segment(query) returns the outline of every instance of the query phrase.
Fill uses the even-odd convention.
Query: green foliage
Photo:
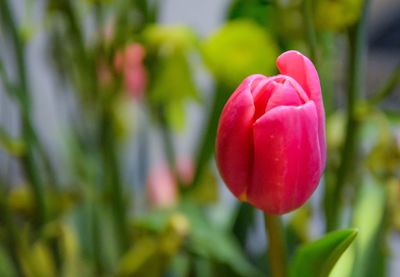
[[[191,253],[196,257],[196,261],[213,261],[221,265],[227,266],[229,270],[238,276],[261,276],[257,269],[249,263],[240,248],[236,240],[229,234],[229,230],[225,230],[210,222],[204,214],[194,205],[189,202],[184,203],[175,210],[156,212],[143,218],[137,222],[137,227],[144,228],[163,234],[171,229],[180,230],[176,233],[186,235],[185,244],[182,245],[181,251],[188,254]],[[152,251],[150,246],[145,253]],[[157,243],[158,247],[163,244]],[[170,225],[174,222],[175,217],[175,224]]]
[[[277,264],[286,264],[284,256],[259,246],[261,221],[251,204],[232,205],[226,197],[212,159],[219,116],[227,99],[242,80],[250,74],[276,74],[275,59],[286,49],[307,50],[316,65],[322,84],[326,115],[328,159],[323,181],[325,197],[319,205],[306,204],[283,220],[285,234],[278,228],[270,242],[283,241],[274,245],[287,246],[291,276],[386,276],[390,257],[389,235],[400,230],[399,172],[400,162],[400,115],[397,102],[389,103],[390,111],[384,102],[399,86],[399,67],[378,86],[382,88],[370,98],[363,97],[362,58],[366,57],[365,22],[368,0],[229,0],[221,27],[208,37],[201,38],[187,25],[162,25],[159,11],[165,3],[158,0],[83,0],[49,0],[45,4],[27,0],[16,5],[10,0],[0,0],[0,113],[0,276],[183,276],[265,276]],[[159,148],[164,149],[172,181],[174,199],[170,205],[159,209],[148,196],[147,179],[154,160],[160,158]],[[187,129],[200,137],[188,142],[193,158],[175,141],[178,132],[187,125],[186,118],[194,102],[206,123]],[[49,67],[48,81],[56,86],[50,101],[42,101],[42,80],[32,80],[45,64]],[[180,176],[179,159],[182,154],[193,162],[194,170],[187,179]],[[127,81],[141,77],[143,97],[127,95]],[[324,222],[334,231],[313,242],[309,240],[315,228]],[[57,132],[49,132],[42,110],[56,112]],[[140,48],[138,57],[120,55],[133,43]],[[37,57],[31,57],[38,52],[46,54],[47,62],[36,66]],[[200,83],[206,70],[211,73],[210,87]],[[349,45],[341,44],[344,31],[348,31]],[[161,181],[158,185],[164,196],[168,194]],[[325,218],[321,220],[322,205],[326,208]],[[268,262],[266,253],[276,254]],[[342,94],[342,82],[349,85]],[[164,144],[157,144],[160,135]],[[143,74],[129,75],[139,70]],[[159,127],[162,134],[153,131]]]
[[[275,70],[275,59],[278,52],[276,43],[260,26],[253,22],[248,20],[236,20],[227,23],[223,26],[204,42],[202,49],[205,63],[218,80],[225,83],[230,86],[240,83],[242,79],[251,74],[260,74],[271,75]]]
[[[347,230],[342,230],[333,232],[326,235],[322,238],[318,240],[303,246],[298,250],[290,267],[290,276],[327,276],[337,261],[343,253],[353,241],[357,235],[358,231],[355,229],[349,229]]]
[[[228,10],[227,15],[228,20],[233,20],[243,18],[251,19],[258,23],[261,26],[266,26],[274,28],[271,23],[273,22],[274,16],[273,9],[273,5],[272,1],[266,0],[249,0],[245,1],[237,0],[233,0]]]
[[[8,254],[6,250],[2,247],[0,247],[0,275],[3,276],[8,276],[12,277],[17,276],[17,273],[16,273],[9,255]]]
[[[26,151],[26,147],[24,143],[21,139],[16,139],[9,136],[6,131],[1,128],[0,129],[0,147],[8,153],[13,156],[21,156]]]
[[[384,218],[386,207],[386,197],[384,187],[380,184],[367,180],[361,189],[355,208],[352,225],[360,230],[358,238],[354,246],[356,250],[355,262],[352,276],[373,276],[372,271],[374,264],[379,261],[373,259],[380,247],[384,247],[383,239],[379,235],[382,231],[384,227]]]
[[[346,28],[354,24],[359,18],[361,14],[361,10],[364,0],[315,0],[315,21],[316,27],[322,30],[333,31],[342,31]]]
[[[195,50],[196,42],[196,38],[194,34],[190,29],[180,26],[171,26],[167,27],[158,25],[152,25],[144,30],[144,38],[149,50],[149,62],[151,69],[151,85],[149,89],[149,98],[153,106],[157,109],[161,107],[165,112],[167,122],[176,130],[182,130],[185,124],[185,106],[188,100],[193,100],[198,101],[199,99],[197,86],[195,85],[190,60],[190,55]]]

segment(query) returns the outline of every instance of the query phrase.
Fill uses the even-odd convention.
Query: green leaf
[[[290,276],[294,277],[299,276],[305,277],[310,276],[327,276],[339,258],[352,242],[357,235],[358,231],[355,229],[347,229],[345,230],[336,231],[326,235],[321,239],[305,245],[298,250],[294,258],[290,268]]]

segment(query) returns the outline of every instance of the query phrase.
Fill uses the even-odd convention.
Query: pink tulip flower
[[[277,58],[277,66],[281,74],[271,77],[260,75],[252,75],[246,78],[231,96],[227,102],[220,117],[216,143],[216,159],[218,167],[223,179],[230,190],[236,197],[251,204],[269,214],[281,214],[289,212],[303,205],[315,190],[319,182],[325,167],[326,156],[325,117],[318,74],[312,62],[300,53],[296,51],[287,51]]]

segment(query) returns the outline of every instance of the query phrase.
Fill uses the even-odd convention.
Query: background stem
[[[397,86],[399,85],[400,81],[400,62],[396,67],[392,74],[389,78],[388,80],[382,88],[370,99],[370,103],[373,105],[377,105],[393,92],[394,92]]]
[[[366,50],[366,23],[369,0],[365,0],[362,15],[357,23],[348,31],[349,45],[348,83],[347,92],[347,109],[345,139],[341,151],[341,156],[340,163],[336,172],[333,184],[327,184],[332,187],[326,189],[326,206],[327,230],[333,230],[339,227],[342,202],[343,190],[350,176],[350,172],[355,170],[352,166],[357,152],[357,137],[359,126],[359,122],[356,111],[356,105],[361,97],[363,78],[364,74],[363,67],[363,60]]]
[[[34,130],[31,120],[31,104],[29,88],[25,65],[25,53],[22,40],[18,32],[16,23],[12,15],[10,7],[7,1],[0,1],[0,9],[2,20],[10,38],[11,43],[14,50],[14,56],[19,83],[17,91],[17,98],[21,115],[20,118],[22,129],[22,135],[27,147],[27,149],[22,158],[22,167],[27,178],[30,182],[33,196],[35,200],[37,212],[37,217],[36,219],[39,226],[45,223],[47,219],[47,215],[43,185],[40,180],[39,171],[35,159],[34,152],[34,147],[38,138]]]
[[[303,0],[302,10],[303,14],[304,28],[305,26],[306,35],[309,51],[309,58],[313,61],[317,68],[318,68],[317,50],[317,40],[316,33],[313,22],[312,5],[312,0]]]
[[[218,125],[219,117],[226,102],[229,97],[234,90],[226,87],[226,86],[220,83],[217,83],[215,88],[214,99],[212,100],[211,109],[209,112],[209,117],[207,122],[203,130],[202,137],[197,151],[196,164],[195,172],[192,184],[189,188],[192,189],[198,184],[205,169],[213,154],[217,130]]]

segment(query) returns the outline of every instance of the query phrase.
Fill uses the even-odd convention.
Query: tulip
[[[231,192],[242,201],[246,201],[268,214],[277,215],[289,212],[303,205],[317,187],[325,166],[326,156],[325,127],[325,118],[319,79],[316,69],[310,60],[297,51],[287,51],[277,58],[277,66],[281,74],[271,77],[267,77],[259,74],[250,76],[245,79],[228,100],[221,114],[217,131],[216,150],[216,161],[222,177]]]

